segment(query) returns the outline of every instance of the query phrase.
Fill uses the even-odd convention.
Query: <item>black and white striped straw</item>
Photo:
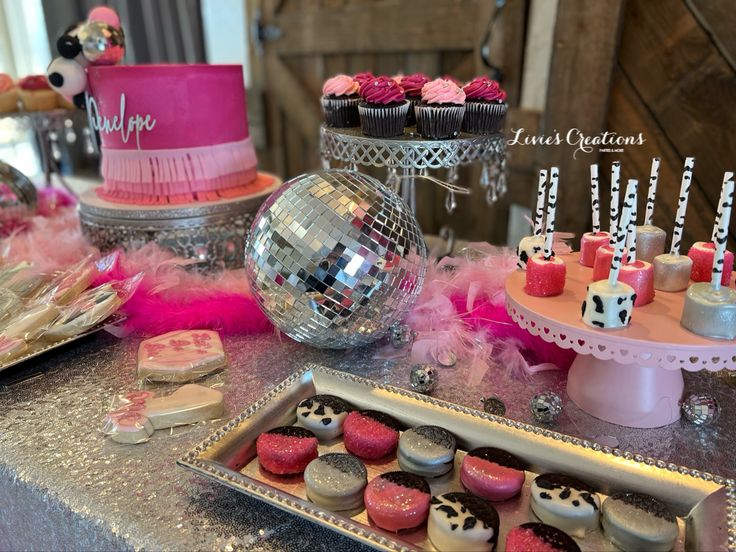
[[[726,245],[728,238],[728,231],[733,203],[734,185],[733,172],[725,172],[721,196],[722,198],[717,210],[718,214],[718,230],[714,240],[715,250],[712,271],[711,287],[716,291],[720,289],[723,270]]]
[[[546,188],[548,174],[546,169],[541,169],[539,172],[537,200],[534,217],[533,232],[535,236],[541,236],[543,229],[543,219],[545,203],[547,192]]]
[[[612,165],[611,184],[610,217],[609,233],[610,232],[609,244],[611,247],[615,247],[618,227],[619,209],[620,174],[620,161],[614,161]]]
[[[601,231],[600,220],[599,182],[598,165],[596,164],[590,164],[591,193],[592,227],[592,232],[597,234]]]
[[[633,203],[636,198],[636,194],[638,183],[636,179],[629,179],[625,194],[621,216],[620,235],[616,240],[613,257],[608,279],[609,285],[614,288],[617,284],[622,261],[624,248],[626,242],[624,229],[628,228],[631,217]]]
[[[636,261],[636,232],[638,208],[637,201],[638,203],[638,186],[637,186],[631,209],[629,221],[627,228],[626,239],[626,244],[627,256],[626,260],[627,264],[632,263]]]
[[[657,188],[660,163],[660,157],[654,157],[652,162],[649,181],[649,185],[644,223],[644,225],[652,225]]]
[[[692,179],[695,162],[695,158],[691,157],[686,157],[681,182],[680,191],[678,201],[678,208],[674,224],[670,254],[676,256],[680,254],[680,249],[688,200]]]
[[[550,171],[550,184],[548,193],[546,219],[545,224],[544,260],[548,260],[552,257],[553,251],[553,239],[555,223],[555,217],[557,201],[558,185],[559,171],[558,167],[552,167]]]

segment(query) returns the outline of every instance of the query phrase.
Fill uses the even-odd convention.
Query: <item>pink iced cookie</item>
[[[351,453],[363,459],[375,460],[382,458],[395,451],[398,446],[400,425],[398,421],[392,417],[381,412],[371,410],[351,411],[345,419],[343,426],[343,438],[346,449]]]
[[[272,473],[281,475],[302,473],[310,462],[318,457],[318,440],[311,431],[297,426],[282,426],[270,430],[258,436],[256,443],[257,455],[261,467]]]
[[[549,525],[541,523],[529,522],[513,528],[508,533],[506,537],[506,545],[505,552],[580,552],[580,548],[574,540],[568,534],[561,530]]]
[[[500,449],[489,447],[482,447],[469,451],[463,460],[460,473],[460,481],[466,489],[473,494],[490,501],[504,501],[518,494],[523,486],[525,479],[525,474],[523,466],[517,458],[509,453]]]
[[[635,298],[634,307],[639,307],[647,304],[653,301],[655,296],[654,281],[654,272],[652,264],[638,260],[620,267],[619,281],[629,285],[634,289],[636,295]]]
[[[689,249],[688,256],[693,262],[691,274],[691,279],[695,282],[710,282],[711,280],[714,252],[715,248],[713,242],[697,242]],[[726,250],[724,256],[724,261],[721,285],[728,286],[730,285],[734,262],[734,254],[730,251]]]
[[[564,291],[566,275],[566,266],[564,261],[558,257],[552,257],[548,260],[545,260],[541,252],[532,256],[527,263],[525,292],[529,295],[540,297],[554,296],[560,294]]]
[[[430,487],[422,477],[402,471],[395,471],[382,474],[373,479],[366,487],[364,495],[364,501],[369,518],[380,528],[394,532],[401,530],[414,528],[424,523],[427,518],[430,504]]]
[[[611,237],[608,232],[599,232],[595,233],[591,232],[587,232],[582,235],[580,242],[580,254],[579,261],[582,265],[593,268],[595,260],[596,252],[600,247],[607,246]]]
[[[206,330],[185,330],[171,332],[142,341],[139,347],[138,356],[138,374],[139,378],[151,381],[167,381],[180,382],[189,381],[206,375],[226,365],[226,358],[220,338],[217,332]]]

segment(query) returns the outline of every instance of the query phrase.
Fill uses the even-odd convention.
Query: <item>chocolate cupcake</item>
[[[463,88],[466,98],[465,103],[466,107],[462,127],[463,131],[475,134],[493,134],[501,130],[508,107],[506,103],[506,93],[502,90],[497,82],[483,76],[474,79]]]
[[[372,73],[367,71],[365,72],[356,73],[352,78],[361,86],[366,82],[373,80],[376,76]]]
[[[389,77],[379,76],[369,81],[367,80],[360,86],[360,95],[362,99],[358,105],[361,125],[363,133],[367,136],[382,138],[389,138],[402,135],[404,130],[409,103],[405,98],[405,94],[396,81]]]
[[[443,79],[434,79],[423,86],[421,100],[415,107],[415,112],[418,133],[424,138],[436,140],[447,139],[456,137],[461,129],[465,107],[465,94],[461,88],[451,81]]]
[[[359,126],[360,122],[358,111],[359,93],[359,83],[349,76],[341,74],[330,78],[323,85],[321,102],[326,125],[335,128],[346,128]]]
[[[423,86],[431,80],[424,73],[416,73],[414,74],[402,77],[400,84],[410,104],[407,114],[407,119],[406,126],[414,126],[416,123],[415,110],[414,112],[415,105],[421,101],[421,91]]]

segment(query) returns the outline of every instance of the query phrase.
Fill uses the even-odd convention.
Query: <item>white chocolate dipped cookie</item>
[[[561,474],[551,473],[537,476],[531,486],[531,508],[535,515],[543,522],[558,528],[574,536],[583,538],[587,532],[595,530],[599,525],[600,500],[592,488],[572,477]]]
[[[439,477],[452,470],[457,446],[455,437],[447,430],[438,426],[427,425],[415,427],[403,432],[399,440],[397,458],[402,470],[425,477]]]
[[[338,397],[326,394],[313,396],[302,401],[298,405],[296,411],[298,425],[313,432],[319,441],[329,441],[343,434],[343,424],[351,409],[350,404]]]
[[[200,378],[226,366],[226,356],[218,333],[210,330],[182,330],[170,332],[142,341],[139,347],[138,356],[138,378],[150,381],[161,381],[184,382]]]
[[[112,440],[122,443],[135,444],[147,441],[155,430],[190,424],[222,416],[224,409],[223,395],[220,391],[195,384],[188,384],[181,387],[172,394],[157,398],[151,391],[139,391],[126,394],[123,398],[123,404],[106,415],[104,432],[111,436]]]
[[[342,453],[329,453],[319,457],[308,464],[304,473],[304,479],[308,498],[313,502],[326,508],[335,511],[353,510],[363,506],[363,493],[367,483],[367,471],[363,462],[353,455]]]
[[[456,492],[452,492],[431,497],[427,532],[430,540],[437,550],[441,552],[484,552],[493,550],[498,539],[499,525],[499,517],[494,507],[484,500],[468,493]]]
[[[601,518],[604,533],[610,541],[623,551],[669,552],[674,546],[679,534],[679,530],[676,517],[662,502],[650,496],[631,492],[613,494],[605,500],[602,507]]]

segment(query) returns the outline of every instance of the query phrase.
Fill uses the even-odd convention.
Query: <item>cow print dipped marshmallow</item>
[[[316,395],[300,402],[297,407],[297,424],[313,432],[320,441],[329,441],[342,434],[344,421],[351,410],[350,405],[341,398],[331,395]]]
[[[534,479],[531,488],[531,508],[535,515],[543,522],[561,529],[575,536],[583,538],[588,531],[595,530],[599,525],[600,500],[592,488],[574,478],[561,474],[543,474]]]
[[[523,270],[526,270],[528,261],[534,254],[542,252],[544,247],[544,236],[540,235],[536,235],[534,236],[526,236],[521,239],[517,248],[517,267]]]
[[[582,318],[585,324],[596,328],[605,329],[622,328],[628,326],[630,322],[636,296],[633,288],[623,282],[619,282],[612,286],[607,279],[591,283],[588,287],[586,298],[583,302],[581,308]]]
[[[499,522],[499,517],[494,507],[484,500],[468,493],[452,492],[432,497],[431,502],[428,523],[428,537],[437,550],[461,550],[469,552],[479,552],[492,550],[498,538]]]

